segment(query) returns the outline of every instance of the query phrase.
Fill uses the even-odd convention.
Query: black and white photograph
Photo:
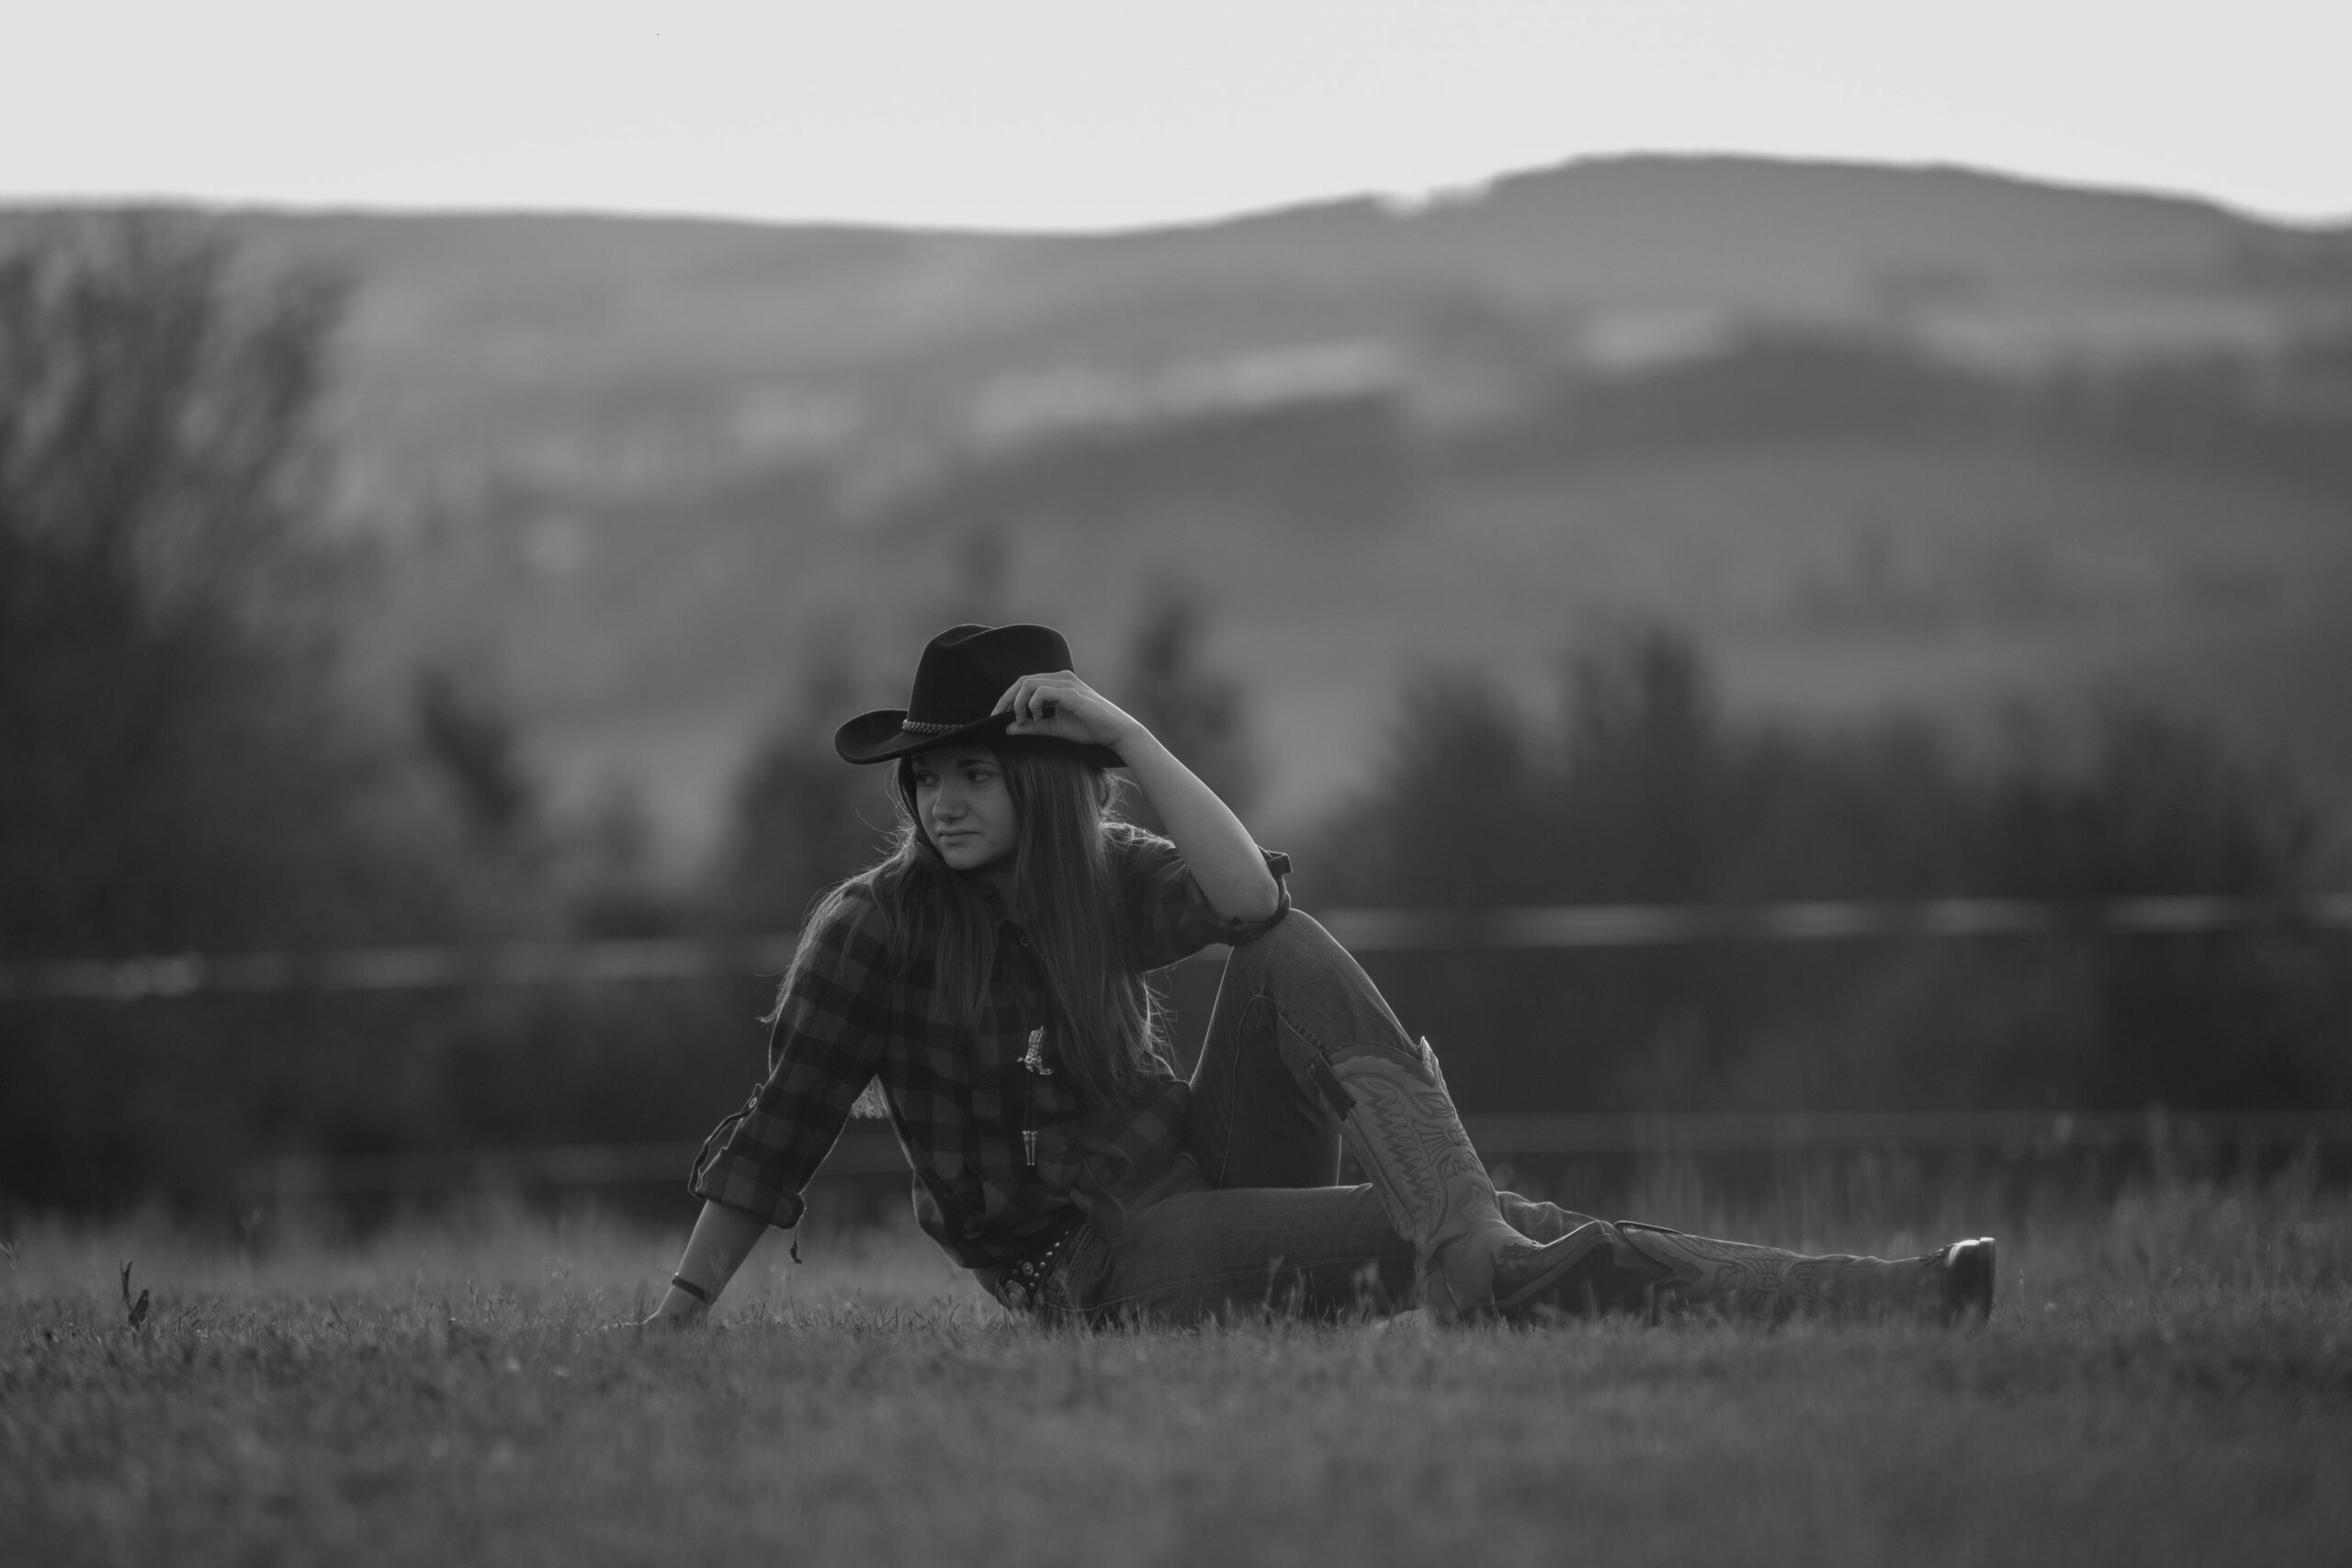
[[[27,1568],[799,1563],[1031,1568],[2344,1563],[2352,1553],[2352,13],[2304,0],[2188,9],[2086,0],[1917,8],[1840,0],[1317,0],[287,4],[99,0],[8,9],[0,36],[0,1562]]]

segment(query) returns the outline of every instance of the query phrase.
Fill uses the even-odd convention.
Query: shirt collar
[[[972,883],[992,923],[1000,926],[1009,924],[1018,927],[1021,923],[1015,917],[1006,897],[994,882],[983,877],[973,876]]]

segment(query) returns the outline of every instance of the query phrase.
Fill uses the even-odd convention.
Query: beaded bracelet
[[[682,1275],[673,1275],[670,1284],[707,1306],[714,1304],[715,1297],[702,1287]]]

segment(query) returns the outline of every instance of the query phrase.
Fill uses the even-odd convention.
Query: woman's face
[[[971,872],[1009,865],[1019,841],[1020,825],[994,750],[982,747],[944,749],[922,753],[913,760],[914,807],[919,825],[952,870]]]

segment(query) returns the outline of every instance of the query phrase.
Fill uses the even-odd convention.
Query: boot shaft
[[[1442,1319],[1470,1315],[1492,1302],[1494,1265],[1504,1249],[1528,1245],[1500,1216],[1492,1182],[1464,1129],[1426,1040],[1401,1049],[1356,1047],[1317,1055],[1310,1077],[1339,1113],[1341,1137],[1378,1195],[1391,1224],[1419,1253],[1425,1301]]]
[[[1896,1259],[1845,1255],[1807,1255],[1773,1247],[1700,1236],[1635,1222],[1618,1222],[1618,1235],[1653,1277],[1659,1298],[1755,1321],[1778,1322],[1797,1314],[1938,1318],[1945,1313],[1939,1256]]]

